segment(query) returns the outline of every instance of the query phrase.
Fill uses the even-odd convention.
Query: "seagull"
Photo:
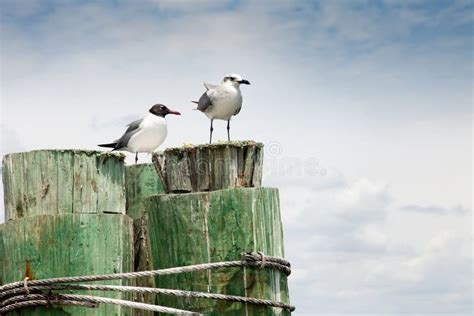
[[[162,104],[155,104],[149,109],[149,113],[143,118],[132,122],[127,125],[127,129],[123,135],[118,139],[111,143],[105,144],[99,144],[100,147],[113,148],[112,151],[118,150],[122,150],[135,153],[135,165],[138,161],[138,153],[152,153],[163,143],[167,135],[167,123],[164,117],[169,114],[181,115],[179,112],[170,110],[169,108]]]
[[[214,85],[204,82],[206,90],[200,98],[199,101],[191,101],[197,104],[197,109],[205,114],[210,120],[210,138],[209,143],[212,143],[213,123],[214,119],[227,120],[227,129],[228,141],[230,141],[230,120],[232,116],[236,115],[240,112],[242,104],[242,97],[240,89],[241,84],[251,85],[249,81],[244,79],[238,74],[230,74],[225,76],[221,84],[219,85]]]

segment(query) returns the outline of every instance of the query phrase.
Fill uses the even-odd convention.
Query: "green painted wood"
[[[144,211],[144,201],[150,196],[163,193],[165,191],[160,177],[153,164],[139,164],[126,166],[125,170],[127,207],[127,214],[134,219],[134,271],[146,271],[152,269],[151,250],[148,235],[148,218]],[[134,297],[135,301],[153,304],[155,299],[154,294],[138,294]],[[150,277],[148,278],[140,278],[134,281],[137,286],[151,287],[155,286],[154,278]],[[135,310],[134,315],[138,316],[153,315],[153,312]]]
[[[5,266],[5,262],[4,262],[6,254],[4,248],[4,235],[3,237],[4,224],[0,224],[0,284],[5,284],[2,268],[3,267]]]
[[[28,152],[9,154],[3,157],[3,171],[2,175],[4,186],[5,220],[9,220],[37,215],[72,213],[125,213],[125,194],[124,155],[120,154],[78,150],[36,150]]]
[[[149,217],[149,232],[153,263],[155,269],[211,262],[216,262],[240,259],[243,252],[250,251],[261,251],[268,255],[284,257],[282,224],[280,217],[279,197],[277,189],[265,188],[238,188],[198,193],[157,195],[147,199],[147,213]],[[264,269],[238,269],[234,268],[208,272],[201,272],[160,277],[155,279],[157,287],[172,288],[246,296],[276,300],[285,302],[289,301],[287,281],[286,276],[276,271]],[[186,299],[160,295],[156,301],[160,304],[217,315],[288,315],[289,313],[280,309],[200,299]]]
[[[161,179],[153,164],[138,164],[136,165],[128,165],[125,169],[127,214],[131,217],[135,219],[141,218],[145,198],[154,195],[160,194],[165,192]]]
[[[5,254],[1,257],[0,278],[4,284],[24,279],[25,271],[29,269],[34,279],[65,276],[91,275],[132,271],[133,266],[132,245],[132,221],[128,216],[119,214],[62,214],[58,215],[42,215],[12,220],[0,226],[0,253]],[[117,306],[101,304],[99,308],[93,309],[78,307],[47,308],[43,307],[27,308],[17,312],[11,312],[6,315],[33,315],[37,316],[50,315],[130,315],[130,310]],[[96,294],[108,297],[128,299],[128,295],[109,292],[99,292],[75,291],[75,293]],[[128,285],[126,281],[112,281],[96,282],[100,284]]]
[[[227,142],[194,146],[187,146],[166,149],[163,153],[158,153],[153,155],[153,162],[159,172],[163,177],[165,188],[168,193],[181,193],[210,191],[229,188],[250,187],[257,187],[261,186],[263,155],[263,144],[252,141],[240,141],[236,142]]]

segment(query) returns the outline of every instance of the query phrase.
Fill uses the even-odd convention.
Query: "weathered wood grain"
[[[6,282],[5,283],[2,267],[6,266],[5,265],[5,259],[6,255],[4,247],[4,238],[3,233],[5,224],[0,224],[0,284],[5,284]]]
[[[162,174],[165,188],[168,193],[182,193],[210,191],[229,188],[250,187],[257,187],[261,186],[263,156],[263,144],[252,141],[242,141],[240,142],[228,142],[166,149],[163,153],[153,155],[153,161],[160,174]]]
[[[37,278],[147,270],[201,263],[241,259],[241,252],[261,251],[268,255],[284,257],[283,240],[277,189],[261,188],[263,153],[263,145],[252,141],[223,143],[170,149],[153,156],[153,164],[124,166],[123,155],[90,151],[62,150],[46,150],[6,155],[3,160],[3,178],[5,189],[6,224],[0,225],[0,282],[6,283],[23,279],[25,273]],[[223,269],[216,271],[143,279],[129,284],[164,287],[239,295],[288,302],[287,277],[276,271],[248,269]],[[159,295],[156,300],[160,304],[218,315],[289,315],[280,309],[200,299],[185,299]],[[104,305],[95,310],[73,307],[64,307],[59,309],[29,308],[8,315],[132,315],[131,310]],[[154,295],[134,296],[137,301],[154,302]],[[105,296],[132,298],[126,294],[98,293]],[[134,312],[134,315],[152,315],[146,312]],[[126,284],[121,281],[111,282],[106,284]],[[187,194],[160,194],[164,192]]]
[[[36,215],[46,215],[68,213],[125,213],[125,197],[124,156],[120,154],[78,150],[37,150],[28,152],[9,154],[3,157],[3,170],[2,175],[4,186],[5,220],[9,220]]]
[[[127,214],[134,219],[134,267],[134,271],[145,271],[153,269],[148,233],[148,218],[144,211],[145,204],[145,200],[150,196],[156,195],[164,192],[163,184],[153,164],[127,165],[125,170],[127,207]],[[150,277],[140,278],[135,280],[136,286],[155,287],[154,278]],[[154,294],[137,294],[134,299],[139,302],[149,303],[153,304],[155,299]],[[153,312],[148,311],[134,310],[134,315],[138,316],[153,315]]]
[[[284,257],[282,223],[281,225],[278,190],[269,188],[238,188],[199,193],[158,195],[147,199],[147,213],[149,217],[149,231],[154,268],[166,268],[194,264],[232,260],[239,260],[244,251],[261,251],[268,255]],[[239,269],[234,268],[207,272],[201,272],[159,277],[155,280],[158,287],[171,288],[247,296],[288,302],[287,276],[271,270]],[[280,309],[200,299],[187,299],[164,296],[158,296],[158,303],[166,305],[208,313],[212,315],[288,315],[289,313]]]
[[[0,269],[2,283],[8,283],[24,279],[26,269],[33,279],[67,276],[89,275],[132,271],[133,266],[132,245],[132,221],[128,216],[119,214],[62,214],[58,215],[41,215],[12,220],[0,226],[0,232],[1,241],[0,249],[3,253]],[[126,308],[109,305],[101,305],[96,309],[87,309],[79,307],[65,307],[52,309],[44,307],[26,308],[20,311],[8,313],[8,315],[72,315],[76,316],[85,315],[130,315],[130,311]],[[128,299],[128,295],[109,292],[90,292],[84,291],[83,293],[91,294],[95,293],[103,296]],[[128,281],[116,280],[118,281],[97,282],[101,284],[127,285]]]
[[[135,219],[141,218],[143,208],[145,199],[150,196],[160,194],[165,192],[161,179],[156,169],[153,164],[138,164],[136,165],[128,165],[125,169],[126,203],[127,215]]]

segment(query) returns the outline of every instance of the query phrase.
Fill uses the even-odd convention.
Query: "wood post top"
[[[156,153],[152,155],[153,164],[125,166],[125,154],[116,152],[74,149],[46,149],[6,154],[3,158],[2,174],[5,191],[4,197],[6,220],[17,218],[46,214],[79,213],[126,213],[126,199],[138,194],[209,192],[223,189],[261,187],[263,158],[263,144],[250,140],[244,141],[220,142],[211,144],[185,145],[181,147],[169,148],[161,153]],[[127,174],[127,184],[125,180]]]
[[[210,191],[232,188],[247,187],[257,187],[261,186],[263,159],[263,144],[250,140],[246,141],[223,142],[214,144],[194,145],[185,145],[181,147],[167,149],[161,153],[154,154],[152,160],[157,170],[160,174],[163,180],[164,186],[167,193],[184,193]]]
[[[68,154],[79,155],[94,156],[92,155],[100,156],[106,158],[115,158],[124,161],[125,159],[125,154],[120,152],[104,151],[91,150],[79,149],[37,149],[29,151],[21,152],[8,153],[3,156],[3,161],[8,157],[12,157],[20,155],[28,155],[32,154],[32,155],[40,153],[61,154]]]
[[[207,149],[221,149],[227,147],[231,147],[242,148],[252,146],[263,148],[265,144],[251,140],[244,140],[242,141],[223,141],[210,144],[206,143],[207,144],[185,144],[179,147],[171,147],[164,150],[163,153],[172,152],[187,152],[196,150]]]

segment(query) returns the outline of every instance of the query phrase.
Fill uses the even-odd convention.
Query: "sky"
[[[1,0],[1,154],[43,148],[76,148],[99,149],[96,145],[119,137],[127,123],[143,116],[151,105],[162,102],[184,115],[168,119],[169,135],[162,148],[207,142],[209,121],[190,104],[204,92],[202,81],[217,83],[228,73],[239,73],[253,85],[242,87],[243,109],[231,124],[233,139],[253,139],[266,144],[264,186],[279,187],[285,236],[285,252],[294,269],[290,279],[290,297],[298,315],[472,315],[472,195],[473,1],[374,0],[306,1],[208,0],[198,1],[145,0],[139,1]],[[225,122],[215,122],[215,140],[226,138]]]

